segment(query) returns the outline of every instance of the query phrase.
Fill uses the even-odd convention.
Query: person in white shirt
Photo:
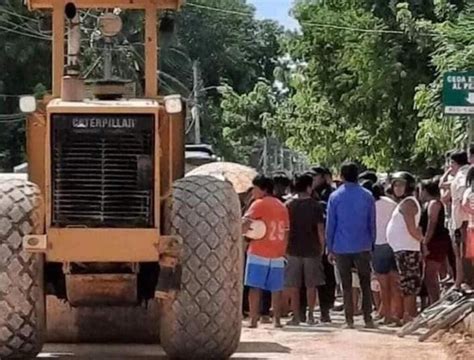
[[[416,182],[414,176],[407,172],[398,172],[392,176],[397,182],[397,187],[404,187],[404,192],[403,200],[397,205],[387,226],[387,240],[394,252],[400,280],[400,286],[403,296],[404,314],[403,319],[405,323],[411,321],[417,314],[416,296],[420,293],[422,283],[421,268],[421,245],[424,241],[424,237],[419,226],[421,215],[421,207],[414,195],[416,188]],[[395,189],[394,194],[400,190]]]
[[[380,300],[379,315],[382,317],[385,324],[399,324],[403,315],[403,307],[400,292],[398,288],[399,278],[394,252],[387,241],[386,232],[388,224],[397,205],[397,202],[388,197],[384,196],[383,186],[376,184],[373,187],[373,194],[376,201],[376,240],[372,257],[372,263],[374,271],[380,287]],[[404,194],[395,194],[401,197]],[[394,181],[391,187],[394,192],[393,185]]]
[[[466,237],[467,225],[469,218],[462,206],[463,195],[466,190],[466,179],[469,166],[468,156],[466,151],[458,151],[452,153],[450,157],[451,161],[450,171],[453,176],[451,181],[445,181],[440,183],[441,188],[450,190],[451,198],[451,220],[449,225],[451,233],[453,234],[456,259],[456,286],[458,287],[462,284],[463,278],[462,250]]]

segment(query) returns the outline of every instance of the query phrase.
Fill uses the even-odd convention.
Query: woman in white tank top
[[[401,201],[394,210],[387,227],[387,241],[395,252],[404,251],[410,251],[421,252],[421,241],[423,238],[422,232],[417,228],[421,217],[421,207],[417,199],[413,196],[408,196]],[[411,215],[410,213],[406,214],[403,210],[409,207],[413,208],[411,212],[415,216],[408,222],[412,222],[413,230],[409,231],[409,225],[406,218]]]
[[[404,311],[404,322],[410,321],[417,314],[416,297],[420,291],[422,282],[421,269],[421,245],[424,238],[419,225],[422,210],[418,201],[413,195],[416,188],[416,182],[414,177],[410,173],[404,172],[394,173],[392,180],[394,187],[394,192],[403,194],[402,199],[395,209],[387,227],[387,241],[395,253],[395,257],[400,278],[400,287],[403,295]]]

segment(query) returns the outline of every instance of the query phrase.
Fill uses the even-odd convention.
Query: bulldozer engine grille
[[[153,227],[153,223],[154,125],[154,115],[134,115],[114,114],[108,115],[74,114],[54,114],[51,119],[52,145],[52,226],[65,227],[77,226],[94,227],[134,228],[141,227]]]

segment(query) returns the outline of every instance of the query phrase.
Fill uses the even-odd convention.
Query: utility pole
[[[193,63],[193,103],[192,114],[194,122],[194,135],[195,133],[194,139],[195,144],[200,144],[201,142],[200,118],[199,103],[199,90],[200,86],[199,71],[199,63],[196,59]]]
[[[280,142],[279,141],[280,153],[280,163],[279,170],[283,170],[284,171],[286,170],[285,165],[285,153],[284,148]]]
[[[289,151],[289,169],[291,176],[293,176],[295,168],[294,167],[296,158],[296,154],[292,151]]]
[[[266,176],[268,172],[268,138],[266,135],[264,139],[263,150],[263,172]]]
[[[273,165],[272,172],[276,171],[278,169],[279,163],[279,145],[272,136],[273,150]]]

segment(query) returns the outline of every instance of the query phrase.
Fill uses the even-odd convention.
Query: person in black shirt
[[[329,262],[326,252],[324,248],[322,260],[325,278],[325,284],[318,287],[318,293],[321,316],[321,322],[327,323],[331,323],[330,310],[333,308],[336,297],[336,282],[334,265]],[[313,176],[313,198],[319,200],[325,217],[327,202],[330,195],[335,190],[330,181],[332,177],[331,171],[327,168],[319,166],[311,168],[311,173]]]
[[[322,255],[324,248],[324,218],[323,211],[318,201],[312,198],[311,195],[313,180],[310,175],[306,174],[296,178],[295,184],[295,188],[297,192],[297,197],[288,201],[287,204],[290,216],[290,230],[287,251],[288,263],[285,270],[285,286],[289,291],[291,299],[291,305],[293,313],[293,319],[287,324],[292,325],[298,325],[301,319],[300,308],[300,290],[303,278],[306,289],[306,295],[308,306],[308,315],[307,320],[308,324],[314,324],[314,310],[316,302],[317,287],[324,284],[324,271],[322,263]]]

